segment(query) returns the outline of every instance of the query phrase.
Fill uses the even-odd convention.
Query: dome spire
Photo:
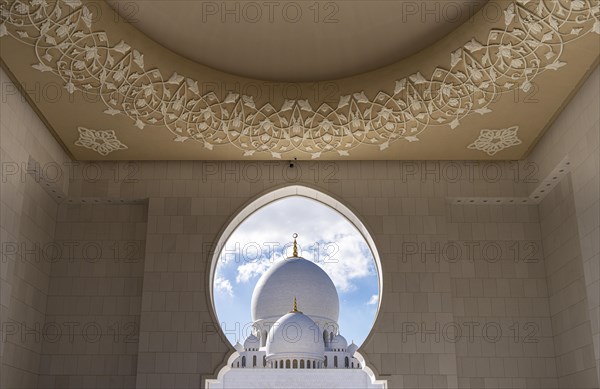
[[[303,313],[297,309],[297,302],[296,297],[294,297],[293,310],[289,312],[292,313]]]
[[[299,234],[295,233],[293,235],[294,240],[293,245],[293,253],[292,257],[298,257],[297,244],[296,237],[297,239],[298,235]]]

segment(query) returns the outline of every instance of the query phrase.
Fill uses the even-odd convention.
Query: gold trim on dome
[[[422,132],[433,126],[446,126],[455,130],[464,118],[473,114],[484,115],[492,111],[490,105],[506,92],[517,90],[529,91],[535,78],[547,70],[558,70],[567,64],[561,59],[565,45],[590,33],[600,34],[599,8],[596,0],[513,1],[504,10],[504,29],[491,28],[484,43],[474,39],[449,54],[450,62],[448,68],[436,67],[430,78],[418,72],[395,82],[390,89],[371,96],[360,90],[340,97],[338,104],[318,102],[313,106],[306,100],[285,100],[279,107],[270,102],[258,107],[254,96],[231,93],[222,98],[213,93],[200,93],[197,80],[175,73],[167,77],[158,69],[145,69],[144,54],[124,42],[109,42],[106,32],[96,29],[93,11],[79,0],[1,0],[0,37],[9,36],[33,47],[38,62],[32,67],[42,72],[51,72],[63,80],[65,89],[72,94],[77,90],[98,95],[106,107],[104,112],[109,115],[125,115],[140,129],[150,126],[164,126],[174,135],[174,142],[199,141],[208,151],[225,144],[235,146],[247,157],[260,153],[269,153],[272,158],[281,158],[282,153],[294,151],[315,159],[330,153],[347,156],[358,147],[373,146],[385,151],[395,141],[417,142]]]

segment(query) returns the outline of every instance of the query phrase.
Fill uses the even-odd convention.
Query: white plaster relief
[[[127,149],[128,147],[118,140],[114,130],[94,130],[82,127],[78,127],[79,134],[79,138],[74,144],[78,146],[87,148],[92,150],[103,156],[105,156],[114,151]]]
[[[513,126],[509,128],[496,130],[490,129],[482,129],[477,139],[466,148],[482,151],[486,153],[487,155],[492,156],[505,149],[521,144],[522,142],[517,135],[520,126]]]
[[[482,115],[491,112],[491,104],[500,94],[517,89],[527,92],[538,75],[547,70],[557,70],[567,64],[561,58],[565,45],[589,33],[600,33],[599,8],[595,0],[559,1],[542,1],[518,0],[508,5],[504,12],[505,29],[491,29],[484,43],[474,39],[449,54],[450,61],[448,69],[437,67],[429,78],[419,72],[396,81],[390,91],[382,91],[371,97],[360,91],[340,97],[336,106],[318,101],[314,107],[306,100],[287,100],[278,108],[269,102],[257,107],[253,96],[231,93],[222,98],[213,93],[201,94],[197,81],[176,73],[165,77],[159,69],[146,70],[143,54],[125,42],[110,43],[105,32],[94,29],[92,11],[79,0],[2,0],[0,36],[8,35],[34,47],[38,62],[32,66],[42,72],[51,72],[61,77],[69,94],[79,90],[99,95],[106,106],[105,114],[125,115],[140,129],[154,125],[164,126],[173,134],[175,142],[198,141],[208,150],[226,144],[236,146],[246,157],[261,152],[268,153],[273,158],[281,158],[282,153],[296,151],[317,159],[327,152],[347,156],[356,146],[369,145],[384,150],[398,140],[413,142],[419,141],[419,135],[430,126],[446,126],[455,130],[464,118],[474,113]]]

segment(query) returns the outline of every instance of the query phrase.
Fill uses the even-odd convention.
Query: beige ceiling
[[[375,67],[386,63],[385,48],[403,47],[405,58],[373,71],[362,72],[342,66],[339,74],[360,72],[348,77],[324,81],[295,83],[260,81],[217,69],[175,53],[125,21],[105,1],[83,0],[9,1],[0,2],[0,50],[3,66],[23,90],[55,136],[76,160],[143,160],[310,159],[495,160],[524,158],[598,62],[600,29],[598,1],[525,1],[491,0],[461,26],[422,25],[431,37],[445,29],[453,30],[409,56],[418,46],[404,45],[393,39],[380,46],[367,37],[387,31],[388,27],[373,27],[379,20],[361,19],[363,12],[355,13],[356,41],[364,42],[350,50],[353,57],[363,60],[374,47],[381,52],[379,65],[367,58],[362,66]],[[195,2],[169,2],[180,16],[165,16],[171,29],[190,22],[182,22]],[[209,40],[228,42],[232,39],[224,25],[220,33],[207,34]],[[239,54],[240,67],[253,55]],[[245,37],[243,25],[229,26]],[[286,26],[272,26],[280,30],[272,35],[284,35]],[[331,35],[340,34],[345,27],[340,24]],[[320,67],[307,67],[306,77]],[[251,39],[254,47],[265,43],[258,39]],[[284,48],[272,48],[273,58]],[[139,23],[145,19],[140,5]],[[381,20],[390,21],[390,15],[381,15]],[[404,16],[395,15],[400,25]],[[305,39],[314,35],[304,32]]]
[[[438,1],[384,0],[303,1],[287,0],[271,2],[237,1],[137,0],[130,1],[108,0],[113,9],[125,20],[165,47],[196,62],[227,72],[256,79],[283,81],[315,81],[342,78],[369,71],[388,65],[413,54],[437,41],[475,14],[488,0]]]

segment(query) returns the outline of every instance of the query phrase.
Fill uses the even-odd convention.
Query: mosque
[[[230,388],[575,389],[600,389],[600,13],[600,0],[402,0],[296,1],[0,0],[0,389],[221,389]],[[362,234],[380,278],[375,292],[346,294],[331,271],[294,254],[272,264],[254,288],[231,271],[222,280],[216,276],[224,247],[250,216],[276,202],[309,199],[340,214]],[[230,308],[244,312],[244,323],[220,322],[216,306],[224,291]],[[298,219],[312,221],[300,206],[297,213],[269,213],[269,217],[302,232]],[[261,249],[273,250],[259,224],[250,236]],[[369,326],[374,309],[377,315],[367,339],[352,338],[353,328]],[[252,263],[245,269],[253,284],[264,263]],[[315,213],[313,229],[337,227]],[[257,246],[251,243],[239,253],[253,256]],[[345,260],[357,259],[346,245]],[[231,290],[244,291],[244,303]],[[356,304],[346,311],[346,296]]]
[[[243,346],[238,343],[234,346],[240,355],[231,366],[237,368],[311,369],[331,368],[335,369],[360,368],[360,362],[353,357],[358,347],[355,343],[349,344],[339,331],[338,321],[339,313],[339,300],[336,288],[326,272],[313,262],[298,256],[296,239],[294,238],[293,256],[276,264],[263,274],[254,290],[252,300],[252,317],[255,330],[244,342]],[[297,301],[300,301],[303,311],[298,310]],[[292,300],[294,307],[290,310]]]
[[[298,256],[296,234],[294,234],[293,255],[273,265],[259,280],[253,292],[251,307],[253,330],[241,345],[238,341],[235,346],[238,355],[231,364],[231,368],[220,381],[210,382],[210,388],[259,387],[281,387],[282,379],[294,379],[294,387],[308,387],[381,388],[381,384],[373,383],[356,356],[358,346],[353,342],[349,344],[340,331],[338,323],[339,313],[339,298],[334,283],[323,269],[313,262]]]

